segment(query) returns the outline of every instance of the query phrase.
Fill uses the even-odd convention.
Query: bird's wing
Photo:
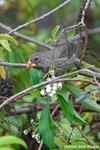
[[[65,57],[61,58],[58,58],[55,62],[55,66],[56,74],[59,75],[60,75],[71,69],[71,68],[74,64],[75,60],[75,54],[74,54],[69,58]]]
[[[55,49],[55,57],[58,58],[62,58],[67,57],[69,59],[75,52],[76,54],[76,45],[73,43],[67,43],[67,44],[60,46]]]

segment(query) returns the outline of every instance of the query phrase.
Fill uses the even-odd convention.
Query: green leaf
[[[87,65],[83,65],[82,68],[85,69],[94,67],[94,65],[89,64]]]
[[[62,110],[67,118],[72,121],[74,121],[74,117],[73,114],[74,110],[72,102],[71,102],[69,99],[67,103],[65,99],[63,99],[65,98],[58,94],[57,95],[57,96],[59,100],[60,105],[62,109]]]
[[[64,143],[63,139],[59,136],[58,136],[54,138],[54,144],[60,149],[58,150],[63,150],[64,144]]]
[[[11,150],[11,148],[9,147],[0,147],[0,150]]]
[[[40,83],[44,81],[44,76],[43,72],[40,71],[34,68],[31,68],[30,71],[30,77],[35,85]],[[40,88],[37,89],[40,90],[41,90],[41,86]]]
[[[62,90],[57,91],[57,94],[60,99],[61,97],[61,99],[66,101],[67,103],[69,100],[69,92],[67,92],[67,91],[62,89]]]
[[[0,40],[0,43],[2,46],[3,47],[8,51],[11,52],[10,46],[7,40]]]
[[[42,71],[38,71],[37,69],[37,71],[39,82],[40,83],[45,81],[44,77],[44,73]]]
[[[45,40],[45,43],[51,42],[55,42],[56,41],[52,38],[49,38]]]
[[[6,73],[3,66],[0,66],[0,75],[5,81],[6,77]]]
[[[60,27],[58,24],[52,31],[52,36],[54,40],[56,37],[56,35]]]
[[[54,143],[54,129],[53,122],[50,115],[50,109],[48,103],[43,109],[41,113],[40,121],[39,122],[39,128],[41,135],[43,139],[43,142],[50,148],[52,148]]]
[[[13,136],[3,136],[5,137],[0,137],[0,147],[3,146],[13,144],[19,144],[26,148],[27,148],[27,146],[25,142],[21,139]]]
[[[68,82],[66,83],[63,84],[63,85],[66,89],[67,87],[67,91],[68,90],[77,98],[78,98],[86,93],[78,87],[73,84],[74,83]],[[91,110],[93,110],[99,112],[100,112],[100,105],[97,104],[95,100],[94,102],[94,100],[90,98],[85,98],[87,99],[82,100],[80,103],[87,108]]]
[[[82,124],[86,124],[86,123],[79,115],[74,109],[72,104],[70,100],[69,99],[69,92],[65,90],[59,90],[61,91],[57,91],[57,96],[60,101],[60,105],[65,115],[69,120],[78,122],[78,123]]]
[[[5,115],[5,110],[4,109],[0,109],[0,119],[2,119]]]
[[[18,43],[12,36],[5,34],[0,34],[0,40],[7,40],[11,41],[16,45],[18,45]]]
[[[87,122],[81,118],[79,114],[74,110],[74,120],[78,123],[83,124],[87,124]]]

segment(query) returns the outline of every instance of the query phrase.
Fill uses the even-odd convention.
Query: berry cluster
[[[38,128],[38,124],[36,122],[35,123],[33,119],[31,119],[31,127],[23,131],[24,134],[26,135],[31,132],[32,139],[33,138],[38,142],[36,143],[40,143],[41,142],[40,137],[39,129]]]
[[[59,89],[62,89],[62,84],[60,81],[59,83],[55,83],[49,84],[44,87],[45,88],[41,90],[40,93],[42,96],[49,96],[52,97],[55,93],[56,95],[56,91]],[[52,69],[50,72],[51,78],[47,78],[46,80],[49,81],[55,78],[54,73],[54,72]]]
[[[77,25],[81,20],[82,16],[82,13],[85,7],[87,0],[84,0],[83,5],[80,9],[78,15],[76,22]],[[89,8],[90,7],[88,7],[85,12],[85,26],[86,24],[87,28],[90,28],[89,21],[88,22],[89,18]],[[77,27],[76,27],[75,31],[75,35],[80,34],[80,37],[83,39],[81,32],[82,32],[82,28],[83,27],[79,26]],[[91,1],[90,0],[89,6],[91,5]]]

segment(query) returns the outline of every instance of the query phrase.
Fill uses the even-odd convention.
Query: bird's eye
[[[39,58],[37,56],[36,58],[35,56],[34,61],[37,62]]]

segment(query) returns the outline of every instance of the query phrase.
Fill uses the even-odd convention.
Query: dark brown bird
[[[75,56],[76,48],[75,44],[71,43],[67,43],[69,44],[64,44],[55,48],[54,51],[54,57],[55,67],[55,71],[56,75],[60,75],[64,73],[70,69],[73,65],[75,60]],[[27,68],[33,68],[35,67],[40,70],[44,72],[45,73],[47,73],[49,70],[51,66],[52,62],[52,50],[50,50],[46,52],[37,52],[33,54],[29,57],[29,62],[28,60]]]

